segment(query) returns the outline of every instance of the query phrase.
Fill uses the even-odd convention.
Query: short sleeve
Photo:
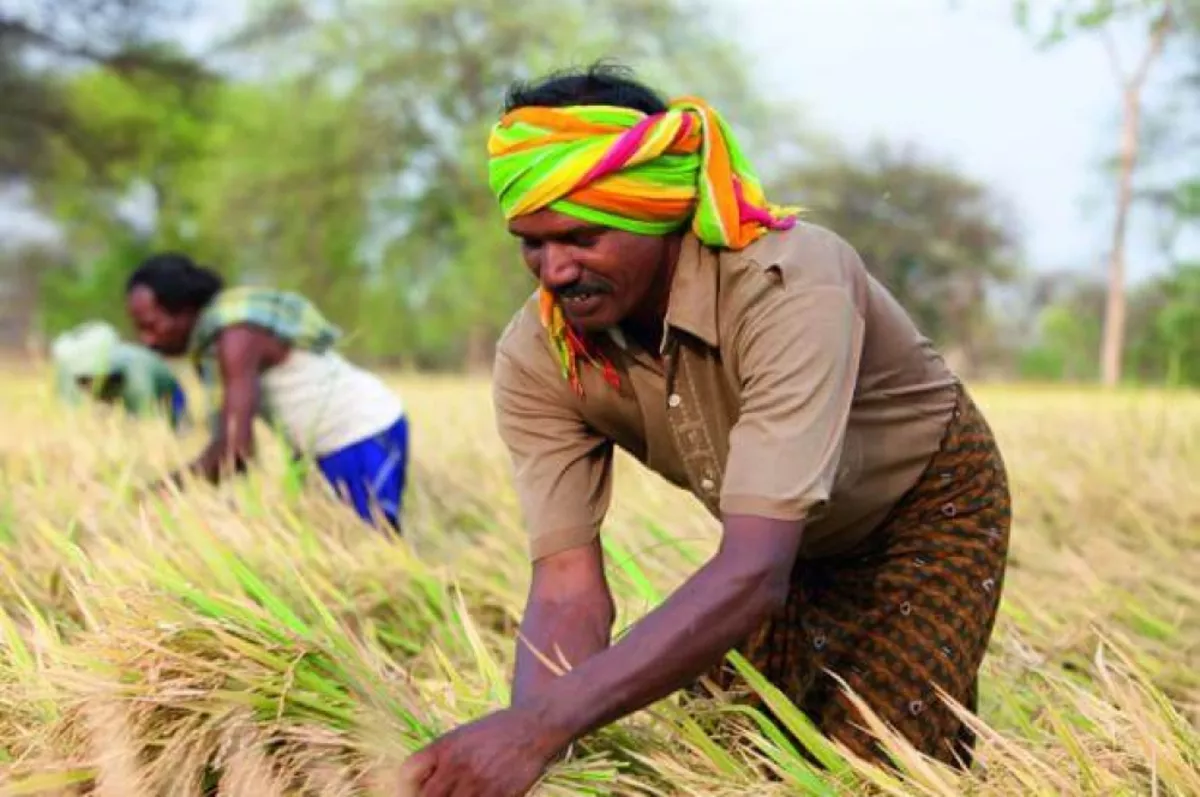
[[[511,457],[516,489],[529,538],[530,557],[535,560],[591,542],[599,532],[611,500],[613,443],[590,428],[571,403],[571,395],[565,386],[554,385],[523,367],[501,349],[494,362],[493,395],[498,431]]]
[[[785,277],[775,281],[761,270],[756,278],[772,284],[756,292],[754,303],[743,311],[733,344],[742,394],[738,419],[731,431],[720,505],[722,513],[756,515],[782,520],[803,520],[829,500],[840,459],[864,341],[865,323],[850,286],[834,282],[813,284],[800,280],[794,285]]]

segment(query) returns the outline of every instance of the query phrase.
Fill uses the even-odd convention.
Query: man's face
[[[186,311],[172,314],[163,308],[150,288],[144,285],[137,285],[128,293],[126,303],[128,313],[136,330],[139,341],[146,346],[168,356],[179,356],[186,352],[189,339],[197,317],[196,311]]]
[[[520,239],[522,255],[529,269],[544,287],[558,298],[568,321],[583,332],[596,331],[615,326],[659,299],[657,295],[664,271],[670,269],[668,239],[660,236],[641,235],[590,223],[548,209],[512,220],[509,225],[510,232]]]

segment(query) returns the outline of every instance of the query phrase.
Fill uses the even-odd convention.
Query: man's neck
[[[663,261],[658,270],[658,275],[643,305],[626,319],[622,324],[623,329],[643,349],[656,358],[658,358],[669,304],[671,287],[682,245],[682,236],[672,236],[667,239]]]

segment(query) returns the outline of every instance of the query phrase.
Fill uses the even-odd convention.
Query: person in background
[[[867,760],[888,761],[842,683],[920,752],[956,767],[969,763],[974,738],[942,693],[974,711],[978,675],[993,629],[1005,575],[1011,513],[1005,466],[989,425],[965,387],[845,239],[769,202],[728,124],[701,97],[667,101],[620,70],[599,66],[513,87],[488,142],[490,184],[538,290],[517,312],[499,342],[493,378],[498,430],[513,459],[516,487],[530,537],[531,583],[521,625],[510,706],[443,735],[406,762],[405,775],[424,797],[510,797],[524,793],[574,740],[682,689],[695,689],[702,676],[735,699],[758,700],[722,659],[735,648],[828,736]],[[613,641],[614,614],[599,537],[612,492],[612,464],[617,446],[698,499],[723,526],[717,551],[656,608]]]
[[[142,416],[159,411],[168,418],[173,429],[182,432],[189,422],[186,395],[178,379],[164,360],[149,349],[122,340],[114,327],[102,321],[88,321],[57,336],[51,344],[51,358],[54,366],[56,395],[67,404],[76,405],[87,395],[107,405],[120,405],[132,416]]]
[[[127,278],[126,309],[143,344],[168,356],[189,356],[203,383],[221,394],[220,409],[213,416],[212,440],[188,469],[214,484],[231,471],[242,471],[255,454],[253,423],[256,416],[281,431],[297,455],[311,455],[334,490],[373,526],[378,511],[393,530],[399,531],[409,452],[408,422],[402,400],[381,379],[346,360],[334,349],[342,334],[308,299],[294,293],[256,287],[226,288],[220,275],[180,253],[163,253],[148,258]],[[179,485],[180,473],[170,478]]]

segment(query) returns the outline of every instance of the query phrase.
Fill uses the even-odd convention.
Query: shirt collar
[[[713,348],[720,346],[717,319],[719,272],[718,253],[704,245],[691,233],[687,233],[683,239],[672,282],[659,354],[664,352],[672,329],[688,332]],[[609,338],[622,350],[628,350],[628,340],[623,330],[619,326],[606,329]]]
[[[714,348],[719,347],[718,316],[719,256],[716,251],[704,245],[691,233],[687,233],[683,239],[671,286],[663,338],[660,351],[665,350],[670,330],[675,329],[691,334],[709,346]]]

